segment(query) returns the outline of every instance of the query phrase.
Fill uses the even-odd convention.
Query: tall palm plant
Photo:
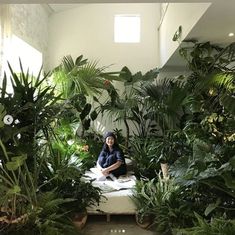
[[[117,77],[118,72],[105,72],[106,67],[102,67],[100,68],[97,66],[97,62],[90,62],[81,55],[74,61],[72,57],[70,55],[63,57],[61,64],[53,70],[52,74],[58,89],[61,94],[62,92],[62,98],[64,99],[62,107],[64,108],[64,112],[61,113],[61,119],[69,119],[70,122],[80,123],[79,128],[76,130],[80,137],[84,137],[85,131],[89,129],[91,122],[97,118],[99,111],[94,103],[95,102],[99,103],[99,99],[103,94],[104,90],[109,95],[112,102],[117,99],[118,95],[111,81]]]
[[[126,141],[125,146],[128,150],[130,134],[130,130],[128,121],[132,118],[132,110],[136,107],[138,106],[138,101],[136,97],[136,90],[140,83],[148,83],[153,82],[153,81],[157,76],[159,72],[157,69],[154,69],[149,71],[143,75],[141,72],[136,72],[138,73],[132,74],[131,72],[127,67],[123,67],[120,74],[118,79],[117,80],[121,82],[122,90],[116,100],[112,101],[112,100],[107,102],[103,105],[101,105],[101,108],[102,112],[108,112],[111,116],[115,117],[115,121],[123,121],[126,128]]]
[[[90,63],[87,59],[83,59],[83,55],[81,55],[74,61],[71,55],[63,57],[61,64],[53,70],[53,76],[56,82],[59,86],[63,94],[63,97],[66,99],[78,94],[83,94],[90,97],[100,95],[103,90],[107,90],[107,87],[113,86],[109,81],[113,80],[117,76],[118,72],[104,72],[108,67],[97,67],[98,63],[95,61]]]
[[[143,87],[139,94],[141,96],[148,97],[148,101],[151,105],[152,109],[152,118],[155,122],[158,129],[157,136],[158,147],[156,152],[160,156],[161,160],[167,161],[167,158],[169,161],[169,152],[172,148],[172,144],[173,144],[172,140],[174,137],[176,131],[180,129],[180,122],[182,117],[184,113],[183,106],[186,96],[186,92],[185,88],[176,83],[170,82],[170,84],[166,78],[161,83],[153,84],[148,85]]]

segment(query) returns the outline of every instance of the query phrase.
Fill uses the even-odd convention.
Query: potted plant
[[[57,136],[57,140],[51,141],[50,152],[52,157],[44,159],[46,160],[43,171],[43,177],[46,182],[44,186],[40,189],[45,192],[51,188],[55,188],[55,190],[59,197],[65,199],[74,199],[66,204],[63,204],[62,209],[67,212],[69,212],[69,215],[76,225],[81,228],[85,225],[86,220],[87,216],[86,209],[89,206],[94,205],[99,203],[101,195],[100,189],[93,187],[90,181],[85,181],[82,177],[85,169],[82,165],[82,161],[79,157],[78,153],[71,151],[70,146],[64,142],[58,140],[59,136]],[[65,149],[67,145],[68,149]]]
[[[180,188],[175,183],[173,179],[164,179],[159,175],[157,179],[147,180],[142,180],[138,181],[134,190],[132,199],[136,205],[137,209],[137,217],[136,215],[137,224],[145,228],[150,228],[155,229],[159,232],[166,234],[171,234],[171,227],[175,222],[175,218],[177,214],[181,214],[183,210],[182,203],[179,196],[181,192]]]
[[[64,207],[66,211],[70,211],[70,216],[74,224],[80,229],[84,227],[87,219],[87,207],[98,204],[100,201],[101,196],[101,192],[99,188],[93,187],[91,183],[89,182],[85,182],[80,178],[76,177],[71,180],[68,179],[61,183],[61,184],[58,189],[59,195],[64,198],[72,198],[75,200],[64,204]]]
[[[150,201],[151,195],[151,188],[153,185],[154,179],[150,180],[152,181],[147,181],[141,180],[137,181],[135,187],[133,191],[132,199],[136,206],[136,223],[142,228],[147,228],[151,226],[153,224],[154,216],[151,212],[150,208],[151,206],[151,199]]]
[[[135,136],[130,140],[131,146],[131,158],[133,162],[133,166],[135,174],[137,178],[142,178],[142,177],[150,179],[155,178],[157,173],[156,173],[159,169],[159,164],[157,154],[158,156],[157,149],[157,142],[156,137],[145,137],[145,138],[137,136]]]
[[[70,234],[74,234],[75,230],[73,224],[69,221],[68,214],[71,210],[65,204],[70,203],[83,197],[82,193],[77,198],[64,196],[59,190],[59,186],[64,186],[61,182],[67,183],[72,187],[74,182],[81,183],[81,171],[77,170],[76,166],[69,165],[69,161],[63,154],[59,155],[53,154],[52,145],[55,136],[52,131],[57,115],[60,110],[60,106],[55,104],[60,98],[54,96],[54,88],[46,86],[44,84],[46,77],[41,79],[40,72],[37,78],[32,77],[27,73],[16,74],[10,67],[14,93],[10,94],[6,93],[6,77],[4,77],[0,100],[1,103],[0,110],[1,121],[7,113],[12,116],[12,122],[8,123],[0,122],[0,132],[1,136],[0,145],[1,167],[0,175],[1,183],[1,187],[0,194],[3,200],[0,203],[1,208],[5,208],[3,214],[5,218],[2,229],[10,234],[28,234],[34,233],[53,234],[57,233],[64,234],[66,230]],[[90,193],[87,200],[98,200],[99,194],[93,191],[93,197]],[[81,199],[82,208],[85,206]],[[51,161],[55,163],[52,168]],[[88,188],[91,186],[88,182]]]

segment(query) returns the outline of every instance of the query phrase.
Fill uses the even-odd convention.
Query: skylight
[[[140,15],[115,15],[114,22],[114,42],[117,43],[139,43],[140,41]]]

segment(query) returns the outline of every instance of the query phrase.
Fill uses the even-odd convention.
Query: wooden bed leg
[[[107,223],[108,222],[110,222],[110,214],[106,214]]]

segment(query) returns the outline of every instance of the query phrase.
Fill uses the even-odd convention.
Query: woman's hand
[[[122,162],[121,161],[117,161],[117,162],[110,166],[106,168],[102,168],[101,171],[104,176],[108,176],[110,172],[116,169],[121,166]]]
[[[101,171],[104,176],[108,176],[109,175],[109,171],[105,168],[101,169]]]

